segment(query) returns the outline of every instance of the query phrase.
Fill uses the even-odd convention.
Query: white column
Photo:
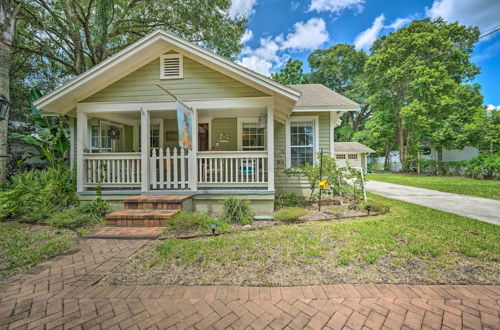
[[[86,113],[77,113],[77,132],[76,136],[77,148],[77,159],[76,163],[77,167],[77,192],[84,192],[84,184],[86,177],[83,155],[85,149],[88,149],[88,118]]]
[[[330,137],[329,141],[330,145],[330,157],[334,157],[334,129],[336,125],[336,121],[338,117],[337,113],[332,111],[331,113],[330,111]]]
[[[150,113],[146,110],[141,108],[141,190],[144,192],[150,191],[149,159],[150,161]]]
[[[275,167],[274,160],[274,110],[273,105],[267,105],[267,140],[268,162],[268,191],[275,191],[274,167]]]
[[[198,147],[198,109],[192,108],[193,112],[192,133],[193,134],[192,139],[192,150],[188,152],[188,186],[191,191],[197,191],[198,171],[197,155]]]

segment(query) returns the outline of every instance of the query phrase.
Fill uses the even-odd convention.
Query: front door
[[[209,149],[209,135],[208,137],[209,131],[209,127],[208,123],[202,123],[198,124],[198,151],[208,151]]]

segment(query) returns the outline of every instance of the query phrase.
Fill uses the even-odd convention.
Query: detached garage
[[[337,162],[340,167],[345,166],[348,161],[352,167],[362,168],[366,173],[367,169],[367,158],[368,154],[376,152],[374,150],[358,142],[334,142],[334,152]]]

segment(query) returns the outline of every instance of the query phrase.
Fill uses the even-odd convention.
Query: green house
[[[191,195],[191,209],[198,211],[210,211],[219,209],[221,199],[228,195],[237,195],[249,199],[255,211],[263,213],[272,211],[275,194],[285,191],[304,193],[307,185],[299,180],[284,175],[284,168],[316,162],[316,153],[322,149],[325,154],[334,155],[334,131],[341,115],[347,111],[356,111],[360,105],[322,85],[312,84],[286,86],[165,31],[156,31],[36,101],[36,106],[47,112],[69,116],[72,135],[71,164],[76,169],[78,193],[83,200],[95,198],[97,186],[102,187],[104,199],[118,202],[131,195]],[[180,147],[177,117],[178,100],[190,111],[190,150]]]

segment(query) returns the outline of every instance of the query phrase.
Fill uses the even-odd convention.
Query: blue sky
[[[305,63],[304,69],[308,71],[307,58],[311,51],[318,48],[327,48],[338,43],[346,43],[355,44],[358,49],[368,50],[371,44],[377,37],[391,32],[415,19],[421,19],[428,16],[435,17],[439,16],[449,21],[458,21],[462,24],[479,26],[483,34],[500,25],[500,0],[313,0],[233,0],[231,16],[246,16],[249,20],[247,32],[244,37],[245,47],[238,60],[241,64],[266,75],[279,70],[288,58],[299,59]],[[476,45],[473,60],[483,70],[476,80],[482,86],[482,91],[485,98],[484,103],[500,107],[500,31],[484,39]]]

